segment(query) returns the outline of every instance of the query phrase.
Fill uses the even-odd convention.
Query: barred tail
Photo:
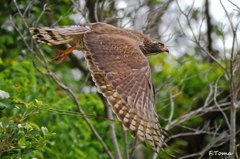
[[[29,28],[29,31],[33,33],[37,33],[37,34],[32,36],[33,38],[38,39],[38,42],[47,43],[45,44],[52,45],[57,45],[61,44],[68,43],[73,40],[77,36],[84,33],[90,29],[88,28],[77,25],[73,25],[74,26],[51,27],[49,27]]]

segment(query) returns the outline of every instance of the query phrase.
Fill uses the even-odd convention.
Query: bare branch
[[[227,116],[221,108],[218,103],[216,98],[217,96],[217,86],[218,82],[221,77],[222,76],[218,77],[218,78],[215,84],[214,97],[214,102],[215,104],[223,115],[227,124],[229,128],[230,130],[231,128],[231,126],[228,120]]]
[[[94,15],[97,22],[99,22],[98,15],[98,6],[99,0],[96,1],[98,2],[95,2],[94,11]]]
[[[125,132],[127,132],[123,125],[124,124],[121,124],[122,128],[123,135],[124,139],[124,146],[125,144],[124,148],[125,154],[126,157],[124,158],[129,159],[128,147],[128,143],[127,140],[128,142],[127,137],[127,133]]]
[[[206,113],[215,111],[219,111],[218,107],[217,106],[218,105],[213,105],[214,106],[202,107],[201,107],[195,110],[185,114],[176,119],[170,123],[168,124],[169,129],[173,128],[174,127],[179,124],[196,117],[201,116]],[[230,102],[226,102],[226,103],[218,104],[219,107],[220,105],[220,107],[229,106]],[[229,109],[229,107],[228,107],[225,109],[223,110]]]
[[[169,93],[170,98],[170,102],[171,108],[170,114],[168,120],[168,124],[165,128],[167,131],[169,127],[172,120],[174,109],[174,104],[172,94],[172,92]]]
[[[200,41],[198,41],[198,38],[197,38],[192,26],[189,18],[189,16],[191,8],[187,14],[184,12],[182,10],[179,4],[178,0],[177,1],[176,0],[178,7],[181,12],[181,14],[185,16],[186,19],[190,29],[191,33],[193,37],[193,39],[187,36],[180,22],[179,17],[177,20],[181,29],[182,33],[192,41],[197,44],[200,49],[201,47],[201,50],[207,54],[210,58],[218,64],[218,66],[219,66],[228,74],[229,71],[210,53],[201,45]]]
[[[117,140],[116,134],[115,132],[114,123],[113,121],[109,121],[110,129],[110,133],[111,137],[114,147],[115,153],[116,151],[116,158],[118,159],[122,159],[122,158],[119,146]],[[104,102],[107,108],[107,114],[109,119],[113,120],[112,108],[111,107],[107,102],[105,99],[105,102]]]

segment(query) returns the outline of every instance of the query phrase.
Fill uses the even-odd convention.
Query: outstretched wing
[[[109,103],[113,106],[114,111],[127,129],[129,129],[132,136],[138,137],[141,142],[145,144],[145,140],[148,140],[151,147],[156,151],[155,143],[161,150],[163,145],[166,145],[163,140],[162,135],[164,135],[164,131],[159,124],[157,115],[155,109],[154,100],[153,87],[149,64],[146,57],[144,56],[139,47],[139,43],[134,36],[132,37],[122,30],[116,30],[112,27],[105,27],[101,24],[96,25],[92,26],[92,31],[85,32],[84,42],[88,51],[85,56],[88,61],[95,82],[98,87],[99,92],[103,93],[107,98]]]

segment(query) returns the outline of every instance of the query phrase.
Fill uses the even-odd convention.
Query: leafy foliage
[[[15,109],[23,111],[23,114],[16,114],[12,119],[7,116],[1,118],[0,123],[0,154],[1,152],[0,158],[6,159],[11,158],[21,158],[22,155],[31,152],[35,150],[41,150],[49,141],[48,139],[55,135],[55,133],[50,133],[46,127],[42,127],[40,128],[34,123],[24,121],[31,115],[38,113],[38,106],[42,106],[42,102],[36,100],[27,104],[23,103],[18,100],[11,98],[7,92],[0,90],[0,96],[1,116],[4,109],[8,110],[13,110]]]
[[[95,3],[93,0],[89,0],[81,11],[85,18],[78,16],[79,12],[78,8],[68,1],[62,0],[48,2],[31,0],[17,2],[19,8],[17,8],[13,1],[4,0],[0,8],[0,106],[0,154],[0,158],[62,158],[94,158],[105,159],[109,157],[102,145],[84,120],[75,103],[66,91],[55,82],[49,75],[45,75],[39,72],[47,74],[50,72],[37,60],[45,58],[49,68],[63,84],[67,85],[74,93],[85,113],[96,130],[113,155],[117,156],[110,135],[109,121],[95,117],[107,118],[107,107],[102,97],[97,93],[96,88],[88,77],[87,66],[80,52],[73,52],[79,56],[77,60],[81,67],[68,58],[65,63],[59,65],[49,62],[51,57],[56,53],[53,46],[43,45],[36,47],[32,40],[25,23],[29,26],[46,26],[57,25],[61,26],[73,24],[77,21],[83,23],[96,20],[94,9],[90,2]],[[183,54],[178,58],[171,55],[159,54],[148,59],[152,69],[153,80],[157,92],[156,97],[156,110],[160,117],[160,122],[163,127],[167,127],[170,132],[169,136],[171,140],[167,142],[170,148],[164,149],[169,153],[178,157],[199,152],[215,139],[214,136],[229,133],[228,124],[219,109],[208,109],[204,112],[197,111],[204,108],[212,108],[218,101],[226,116],[230,115],[229,105],[230,101],[230,87],[226,78],[226,72],[218,64],[210,62],[204,59],[199,59],[197,55],[203,52],[201,46],[190,44],[188,49],[194,51],[194,55]],[[165,1],[148,1],[132,13],[125,8],[118,11],[113,3],[104,8],[103,1],[99,1],[100,6],[97,15],[100,20],[106,19],[115,24],[119,23],[123,26],[124,18],[131,19],[134,26],[138,26],[138,21],[134,19],[140,9],[150,8],[148,19],[154,20],[147,23],[143,30],[151,35],[155,35],[157,31],[152,26],[156,26],[161,23],[161,13],[155,12],[154,7],[158,9],[163,5]],[[127,155],[124,148],[128,146],[127,152],[131,154],[134,140],[127,131],[127,143],[125,143],[121,123],[116,119],[114,123],[117,138],[121,153]],[[140,154],[142,158],[150,158],[155,154],[149,149],[141,145],[136,148],[136,152]],[[210,147],[219,151],[228,151],[227,136],[215,144],[222,143],[215,147]],[[193,9],[192,17],[194,22],[198,22],[202,13],[199,9]],[[221,38],[224,34],[220,27],[214,25],[213,30],[214,35]],[[228,68],[231,58],[224,61],[219,57],[220,64]],[[171,158],[167,153],[160,151],[158,158]],[[177,29],[178,37],[183,39],[183,35]],[[238,110],[236,120],[240,120],[240,115]],[[202,157],[209,158],[208,154],[204,153]],[[25,22],[19,13],[22,12]],[[75,14],[75,22],[71,17]],[[67,46],[59,46],[63,50]],[[239,134],[236,138],[239,144]],[[240,128],[239,123],[235,125]],[[171,0],[165,3],[170,4]],[[44,53],[43,58],[40,52]],[[204,54],[201,58],[207,57]],[[184,25],[189,26],[189,22]],[[30,9],[25,12],[26,8]]]

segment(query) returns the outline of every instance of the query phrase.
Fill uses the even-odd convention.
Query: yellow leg
[[[54,57],[53,55],[51,62],[52,60],[52,62],[60,59],[59,63],[61,63],[65,61],[67,56],[75,49],[76,49],[76,45],[74,45],[69,48],[63,51],[58,49],[57,48],[58,55],[57,53]]]

